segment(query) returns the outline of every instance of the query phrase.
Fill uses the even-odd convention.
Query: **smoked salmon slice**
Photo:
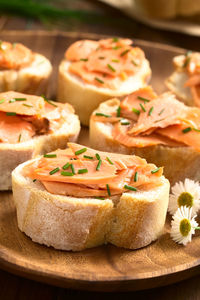
[[[46,189],[50,192],[55,194],[70,195],[76,197],[106,197],[123,193],[128,189],[136,190],[135,186],[159,185],[159,179],[162,175],[164,169],[158,168],[153,164],[147,164],[146,160],[133,155],[132,156],[109,153],[95,150],[73,143],[68,143],[69,148],[65,150],[60,150],[45,155],[38,160],[35,160],[25,166],[23,170],[24,175],[42,182]]]
[[[1,41],[0,44],[0,68],[3,69],[16,69],[16,70],[27,66],[33,61],[34,57],[34,55],[32,51],[23,45],[19,43],[11,43],[3,41]]]
[[[114,89],[118,88],[119,84],[127,78],[137,73],[141,65],[145,58],[144,53],[139,47],[131,47],[132,41],[128,39],[122,39],[115,38],[111,39],[107,39],[98,41],[87,40],[83,41],[78,41],[69,47],[64,56],[72,63],[69,66],[69,71],[74,74],[81,78],[85,82],[91,84],[109,88]]]

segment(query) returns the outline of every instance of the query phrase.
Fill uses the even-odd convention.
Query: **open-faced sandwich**
[[[98,41],[90,40],[81,40],[74,43],[68,48],[62,61],[59,67],[58,90],[58,97],[59,101],[71,103],[74,107],[76,112],[79,116],[82,124],[87,125],[89,124],[89,118],[94,109],[102,102],[112,97],[126,95],[145,85],[148,81],[150,79],[151,71],[148,60],[145,57],[144,53],[140,48],[131,46],[132,41],[128,39],[112,38]]]
[[[11,189],[11,173],[14,168],[21,163],[36,156],[36,155],[51,151],[58,148],[65,148],[68,141],[76,141],[78,135],[80,130],[80,123],[78,118],[74,113],[72,106],[68,104],[64,104],[48,100],[42,97],[34,96],[11,91],[9,92],[0,93],[0,164],[2,172],[0,179],[0,190],[6,190]]]
[[[10,91],[11,90],[24,93],[41,95],[41,93],[45,93],[46,89],[47,82],[52,70],[52,66],[48,59],[41,54],[32,52],[31,50],[20,43],[11,43],[3,41],[0,41],[0,92]]]
[[[169,89],[182,101],[187,105],[192,106],[196,106],[200,107],[200,53],[188,51],[185,55],[181,55],[174,57],[173,61],[175,69],[174,73],[166,80],[166,84]]]
[[[117,246],[133,249],[139,248],[147,245],[158,238],[162,234],[167,211],[169,192],[169,181],[162,175],[163,169],[157,167],[153,164],[147,164],[146,160],[140,158],[140,157],[101,152],[73,143],[68,143],[69,148],[64,150],[58,150],[26,162],[17,167],[12,173],[13,195],[16,206],[19,229],[27,234],[34,241],[57,249],[77,251],[97,246],[109,242]]]
[[[124,98],[121,102],[117,99],[112,99],[103,103],[93,112],[90,122],[90,143],[95,149],[128,154],[136,154],[159,166],[164,166],[164,175],[173,183],[188,178],[200,181],[200,109],[196,107],[189,107],[177,100],[173,94],[167,93],[157,96],[149,86],[138,90]]]

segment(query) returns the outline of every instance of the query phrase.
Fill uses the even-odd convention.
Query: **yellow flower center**
[[[181,219],[179,230],[180,228],[180,231],[182,235],[183,236],[187,236],[189,233],[191,229],[191,224],[189,220],[187,219],[183,219],[182,221]]]
[[[193,199],[194,199],[192,195],[191,194],[187,192],[182,192],[184,193],[181,193],[177,200],[179,208],[180,206],[184,206],[191,207],[193,206]]]

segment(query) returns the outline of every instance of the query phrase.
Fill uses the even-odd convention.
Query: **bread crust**
[[[136,147],[127,147],[114,140],[112,136],[112,124],[106,123],[96,122],[93,117],[90,120],[90,144],[93,148],[104,151],[120,153],[129,155],[134,154],[144,158],[150,163],[154,163],[158,166],[164,166],[164,174],[169,180],[172,185],[179,181],[189,178],[195,180],[200,180],[200,153],[193,148],[187,146],[175,147],[171,147],[160,145],[158,145],[140,148]],[[100,111],[104,111],[104,112],[112,107],[115,112],[119,104],[119,100],[113,99],[114,100],[109,100],[101,104],[97,110],[93,114]]]
[[[44,135],[37,136],[28,141],[15,144],[4,143],[0,143],[0,165],[3,171],[0,180],[0,190],[10,190],[12,186],[11,183],[11,172],[20,164],[40,154],[47,153],[59,148],[64,148],[67,146],[67,142],[71,141],[74,142],[77,140],[80,130],[80,123],[77,115],[71,114],[69,112],[68,118],[62,126],[56,131],[52,133]]]
[[[88,126],[89,124],[89,119],[91,114],[98,106],[102,102],[116,96],[120,97],[130,93],[146,85],[150,78],[151,74],[151,70],[149,64],[149,62],[145,59],[141,68],[137,75],[133,76],[133,78],[129,88],[123,91],[119,90],[116,91],[111,89],[99,88],[93,85],[86,84],[79,78],[68,71],[69,66],[70,62],[65,59],[61,61],[59,66],[58,83],[57,98],[61,102],[67,102],[73,105],[77,114],[79,115],[80,120],[82,124]]]
[[[162,177],[160,186],[153,187],[147,191],[141,191],[124,193],[116,203],[110,199],[100,200],[92,198],[79,198],[57,195],[52,194],[46,191],[42,184],[38,181],[34,182],[30,179],[23,176],[22,168],[29,162],[25,162],[16,168],[12,174],[13,192],[13,196],[16,207],[18,225],[20,230],[30,237],[34,241],[48,246],[52,246],[56,249],[78,251],[97,246],[109,242],[115,245],[131,249],[139,248],[147,245],[157,238],[162,234],[166,216],[169,194],[169,183],[167,179]]]
[[[35,53],[33,62],[28,66],[22,68],[18,70],[0,70],[0,93],[11,90],[23,93],[40,95],[46,92],[47,84],[52,71],[52,66],[49,60],[41,54]]]

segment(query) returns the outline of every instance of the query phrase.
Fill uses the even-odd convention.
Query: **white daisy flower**
[[[184,206],[191,207],[193,208],[192,212],[194,216],[197,213],[200,208],[200,186],[199,182],[196,182],[187,178],[186,178],[184,182],[179,182],[175,184],[172,188],[172,193],[170,194],[169,201],[168,211],[173,215],[177,210],[179,207]]]
[[[192,236],[195,232],[195,229],[199,229],[198,224],[195,220],[196,215],[192,216],[192,208],[190,208],[186,206],[181,206],[176,212],[172,218],[173,219],[171,223],[171,232],[170,234],[173,240],[178,243],[181,244],[185,245],[189,242],[191,242]]]

